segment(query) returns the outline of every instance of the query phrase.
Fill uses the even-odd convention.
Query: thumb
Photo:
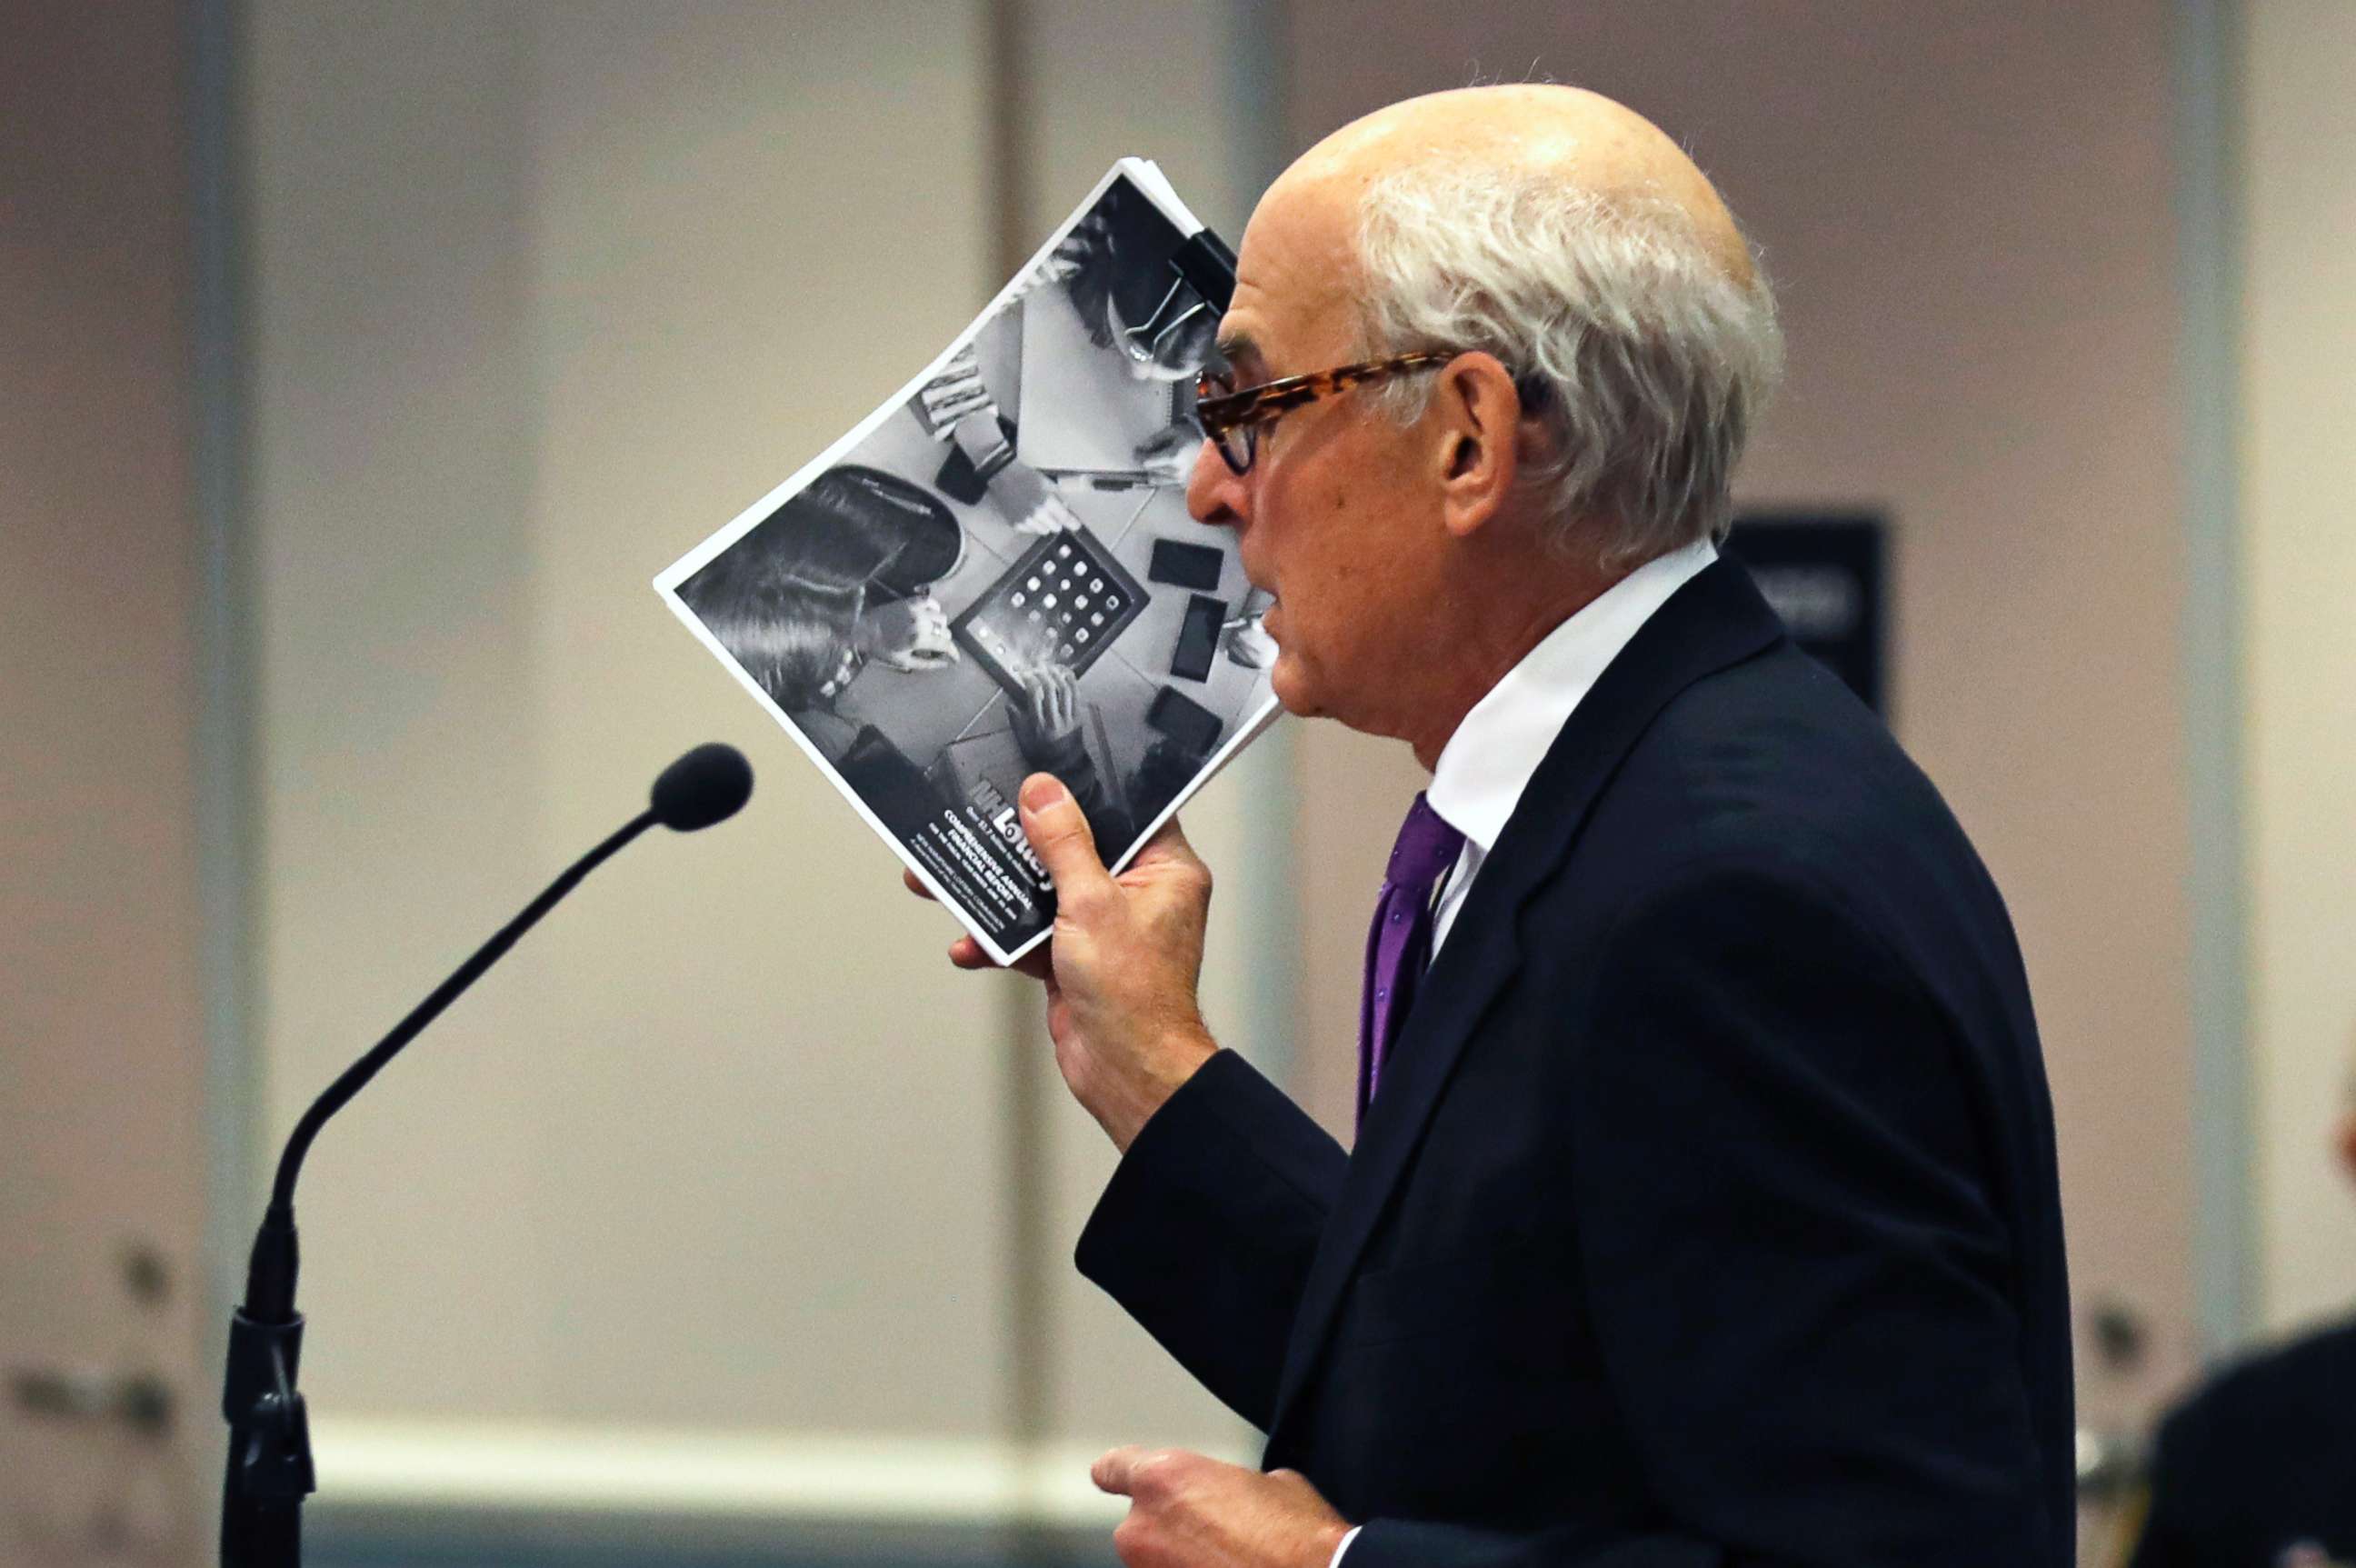
[[[1085,815],[1068,789],[1051,774],[1030,775],[1020,791],[1023,822],[1027,838],[1053,881],[1060,906],[1076,915],[1115,889],[1100,858]]]

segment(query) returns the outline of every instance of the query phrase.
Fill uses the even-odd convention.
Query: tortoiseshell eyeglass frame
[[[1387,378],[1406,371],[1443,364],[1455,356],[1444,352],[1417,351],[1274,381],[1243,390],[1225,391],[1217,373],[1206,371],[1197,377],[1195,415],[1205,433],[1234,474],[1247,474],[1256,458],[1258,431],[1279,415],[1348,388]]]

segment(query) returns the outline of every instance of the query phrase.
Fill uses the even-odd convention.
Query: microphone
[[[666,768],[652,786],[650,811],[660,824],[680,832],[698,831],[732,817],[748,800],[754,782],[750,766],[741,752],[723,743],[712,742],[692,748]]]
[[[574,863],[327,1089],[300,1118],[281,1155],[269,1204],[251,1253],[244,1303],[232,1315],[222,1409],[230,1432],[221,1522],[221,1568],[296,1568],[300,1562],[300,1504],[316,1487],[304,1398],[294,1390],[304,1319],[294,1308],[299,1259],[292,1195],[305,1155],[322,1125],[598,865],[654,825],[691,832],[723,822],[743,808],[752,793],[753,773],[743,753],[723,743],[708,743],[688,751],[664,770],[651,788],[648,808]]]

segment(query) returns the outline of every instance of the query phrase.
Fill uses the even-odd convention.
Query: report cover
[[[995,960],[1010,963],[1048,935],[1054,893],[1023,837],[1014,806],[1021,780],[1034,770],[1055,774],[1083,805],[1106,863],[1117,871],[1171,814],[1278,714],[1268,678],[1275,650],[1261,624],[1269,600],[1246,582],[1230,532],[1192,521],[1183,493],[1201,438],[1193,420],[1194,388],[1233,285],[1232,253],[1194,219],[1153,164],[1124,158],[980,317],[895,397],[655,579],[656,589]]]

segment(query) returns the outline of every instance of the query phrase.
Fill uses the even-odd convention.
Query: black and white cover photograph
[[[1261,625],[1268,600],[1246,581],[1230,533],[1189,518],[1183,485],[1202,440],[1192,403],[1233,274],[1225,248],[1194,220],[1152,165],[1123,159],[1033,262],[932,366],[824,454],[659,576],[655,586],[996,960],[1009,963],[1046,934],[1054,917],[1052,888],[1022,834],[1014,800],[1029,773],[1055,774],[1083,805],[1106,864],[1117,871],[1175,808],[1277,714],[1268,678],[1276,649]]]

